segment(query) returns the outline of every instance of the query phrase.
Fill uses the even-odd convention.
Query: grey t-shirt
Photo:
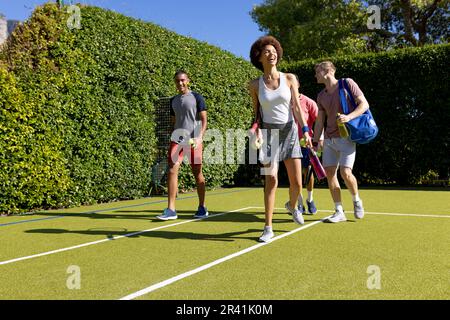
[[[170,112],[172,116],[175,116],[175,122],[174,133],[171,140],[177,143],[183,143],[190,138],[194,138],[200,136],[201,127],[201,123],[199,115],[201,111],[206,111],[206,105],[203,97],[199,94],[193,91],[191,91],[184,95],[180,94],[173,97],[170,101]]]

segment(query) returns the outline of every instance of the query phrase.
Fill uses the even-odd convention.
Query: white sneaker
[[[304,219],[302,215],[302,211],[304,210],[292,209],[290,206],[289,200],[287,203],[286,201],[285,207],[288,211],[288,212],[292,214],[294,222],[295,222],[298,224],[303,225],[304,223]]]
[[[343,211],[337,210],[336,211],[330,218],[329,218],[326,220],[332,223],[335,223],[347,221],[346,217]]]
[[[364,216],[364,212],[363,203],[361,199],[360,201],[356,201],[352,204],[354,204],[354,215],[356,219],[362,219]]]
[[[274,234],[272,230],[268,230],[265,228],[262,234],[259,239],[260,242],[266,242],[266,243],[270,241],[274,236]]]

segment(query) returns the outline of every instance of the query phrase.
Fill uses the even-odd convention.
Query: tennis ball
[[[195,149],[197,147],[195,143],[195,141],[192,137],[189,141],[189,145],[193,147]]]
[[[305,147],[306,145],[306,139],[303,137],[300,141],[300,143],[301,147]]]
[[[254,140],[253,138],[250,144],[250,145],[252,148],[252,149],[256,150],[260,149],[263,143],[264,142],[262,138],[255,138]]]

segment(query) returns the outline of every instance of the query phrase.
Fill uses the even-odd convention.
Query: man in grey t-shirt
[[[207,120],[206,106],[203,97],[199,94],[190,90],[188,86],[190,81],[188,74],[184,71],[180,70],[175,73],[174,80],[179,94],[173,97],[170,101],[170,110],[172,122],[174,126],[174,130],[171,136],[171,142],[168,155],[169,170],[168,175],[168,207],[164,210],[163,214],[156,217],[161,220],[172,220],[177,219],[177,215],[175,207],[175,202],[178,189],[178,173],[185,153],[189,161],[196,181],[199,200],[199,204],[197,212],[194,217],[201,218],[208,216],[208,211],[204,205],[205,201],[205,179],[202,172],[202,139],[206,130]]]

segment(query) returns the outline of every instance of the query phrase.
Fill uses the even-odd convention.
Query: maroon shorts
[[[202,164],[202,149],[203,147],[201,143],[194,149],[193,147],[184,145],[180,145],[172,141],[169,148],[168,157],[168,164],[172,165],[177,162],[182,162],[184,155],[186,155],[191,165],[198,165]]]

